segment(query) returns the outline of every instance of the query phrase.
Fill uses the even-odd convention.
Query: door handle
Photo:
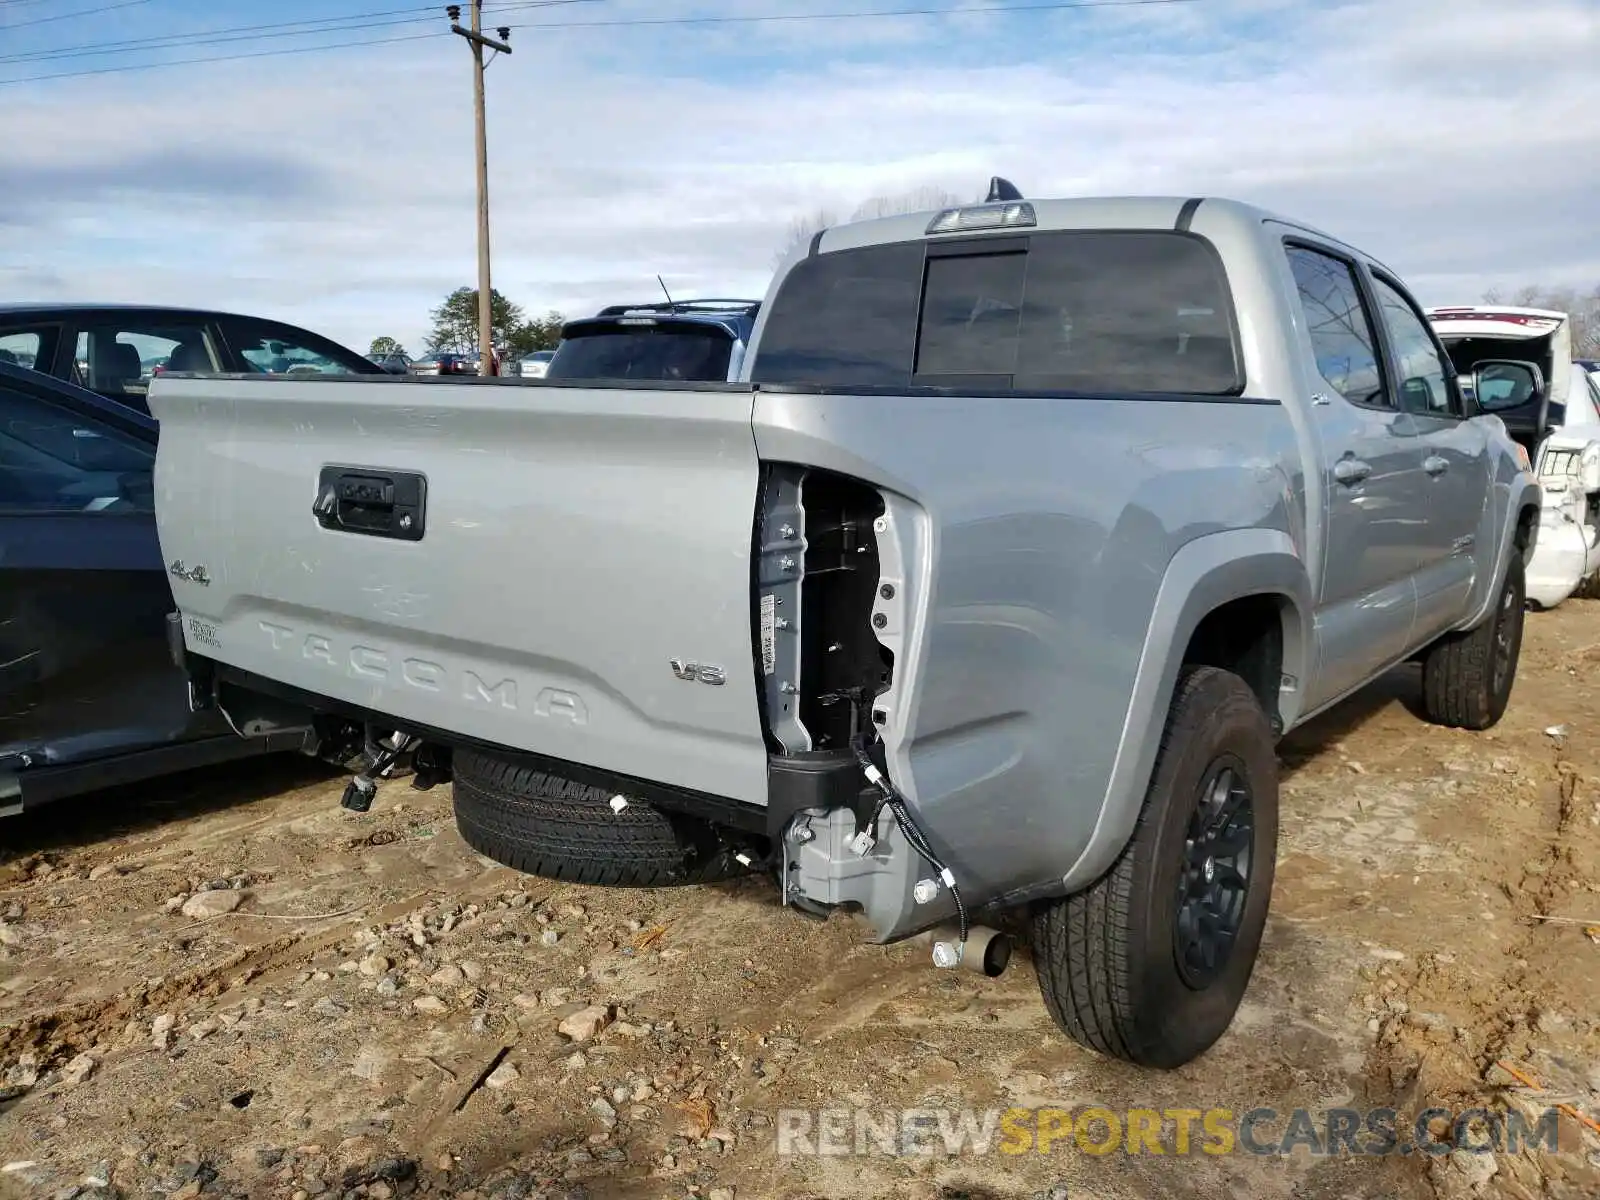
[[[332,466],[323,468],[318,481],[317,495],[312,507],[314,517],[324,529],[391,539],[416,541],[422,538],[425,524],[426,484],[422,475],[412,472],[344,468]]]
[[[1370,475],[1371,470],[1370,463],[1348,456],[1336,461],[1333,470],[1334,478],[1340,483],[1349,485],[1363,481]]]
[[[1425,459],[1423,463],[1424,468],[1429,475],[1436,476],[1443,474],[1448,469],[1449,463],[1443,456],[1433,455]]]

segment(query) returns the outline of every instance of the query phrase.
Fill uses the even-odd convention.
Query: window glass
[[[846,387],[909,386],[912,371],[923,260],[923,243],[913,242],[874,246],[819,255],[798,262],[786,277],[770,313],[750,372],[757,383],[788,383]]]
[[[1232,305],[1222,264],[1213,249],[1200,239],[1172,232],[1091,232],[1034,237],[1029,254],[1026,298],[1015,384],[1021,388],[1220,395],[1241,392],[1244,378],[1236,357]]]
[[[1300,246],[1287,246],[1286,251],[1297,286],[1301,307],[1310,335],[1317,366],[1323,378],[1351,402],[1361,404],[1388,404],[1377,354],[1375,332],[1362,301],[1360,290],[1350,265],[1339,258]]]
[[[273,374],[333,374],[374,373],[382,369],[359,355],[325,339],[304,332],[278,328],[262,322],[246,320],[224,321],[224,334],[232,349],[242,357],[248,370]]]
[[[551,379],[598,379],[666,381],[727,381],[733,339],[726,332],[709,326],[689,332],[680,328],[629,327],[577,333],[563,340],[549,361],[544,377]],[[534,355],[523,362],[535,361]]]
[[[1454,374],[1453,367],[1436,346],[1426,323],[1402,294],[1382,278],[1374,277],[1380,311],[1391,341],[1399,372],[1397,393],[1401,410],[1414,413],[1451,416],[1456,411],[1448,381]]]
[[[0,361],[29,368],[35,368],[42,348],[42,335],[36,330],[21,330],[19,331],[0,331]]]
[[[975,240],[972,254],[929,256],[924,284],[924,242],[915,242],[822,254],[797,264],[777,293],[751,374],[755,382],[808,384],[841,387],[930,385],[959,387],[964,377],[980,388],[1214,395],[1238,393],[1243,385],[1234,347],[1233,314],[1223,270],[1212,248],[1198,239],[1172,232],[1074,231],[1028,235],[1024,250],[1015,239],[989,253]]]
[[[1027,255],[1018,252],[933,258],[928,261],[915,368],[917,375],[1012,375],[1016,365]]]
[[[125,322],[80,328],[75,349],[75,382],[111,398],[145,397],[151,379],[164,370],[201,372],[217,370],[216,359],[201,323],[129,323]]]
[[[47,402],[0,383],[0,510],[35,513],[153,513],[153,483],[154,447],[103,422]]]

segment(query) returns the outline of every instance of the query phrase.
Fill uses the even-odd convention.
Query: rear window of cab
[[[1126,394],[1238,395],[1243,389],[1234,311],[1222,262],[1210,243],[1191,233],[1156,231],[1070,231],[886,244],[818,254],[797,263],[778,290],[750,372],[753,382],[835,388],[967,388],[974,391],[1075,392]]]

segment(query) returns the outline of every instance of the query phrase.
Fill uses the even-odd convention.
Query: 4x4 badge
[[[176,559],[168,567],[169,574],[175,578],[189,581],[204,586],[209,586],[211,581],[207,570],[203,564],[198,564],[191,568],[187,568],[181,559]]]

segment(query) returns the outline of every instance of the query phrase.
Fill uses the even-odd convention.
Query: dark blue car
[[[239,738],[217,711],[190,712],[187,678],[174,661],[168,638],[168,615],[175,609],[156,532],[153,479],[158,423],[136,410],[35,370],[0,362],[0,817],[84,791],[277,749],[299,749],[299,738]]]
[[[553,380],[626,380],[656,382],[712,382],[736,379],[760,309],[760,301],[703,299],[608,306],[594,317],[574,319],[564,324],[561,340],[543,376]]]

